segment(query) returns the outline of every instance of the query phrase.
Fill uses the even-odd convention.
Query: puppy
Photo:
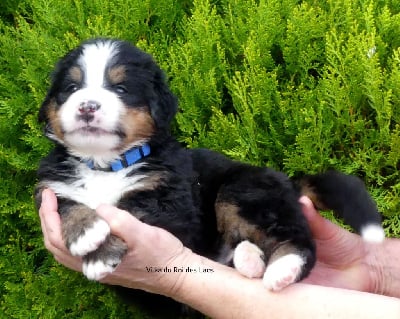
[[[318,208],[332,209],[367,240],[380,241],[384,238],[376,205],[358,178],[331,171],[293,181],[284,174],[264,167],[256,167],[233,161],[217,153],[204,149],[185,149],[170,135],[169,126],[177,110],[177,102],[167,85],[163,73],[150,56],[127,42],[111,39],[96,39],[85,42],[70,52],[59,61],[53,74],[51,85],[39,112],[39,121],[45,124],[45,135],[56,143],[53,151],[41,161],[38,171],[39,181],[35,191],[37,206],[40,206],[41,191],[46,187],[56,192],[62,224],[62,232],[66,245],[72,254],[83,257],[83,272],[89,279],[98,280],[110,273],[117,267],[126,251],[125,242],[110,234],[110,226],[95,213],[96,207],[104,202],[128,211],[142,221],[168,230],[194,251],[234,267],[245,276],[261,278],[268,290],[279,290],[307,276],[314,265],[316,257],[314,242],[298,201],[302,194],[307,194]]]

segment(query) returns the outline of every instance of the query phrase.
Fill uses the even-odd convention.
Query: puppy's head
[[[148,141],[157,134],[167,132],[171,120],[176,112],[177,106],[176,100],[166,84],[163,73],[150,56],[127,42],[107,39],[96,39],[84,43],[70,52],[59,61],[53,74],[51,86],[39,112],[39,121],[46,123],[46,133],[48,137],[65,146],[75,155],[84,158],[97,158],[103,161],[112,160],[121,153],[130,148]]]

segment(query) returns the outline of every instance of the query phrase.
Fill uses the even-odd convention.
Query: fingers
[[[152,227],[140,221],[128,212],[124,210],[119,209],[113,206],[109,205],[101,204],[96,210],[97,214],[105,220],[109,224],[112,233],[118,237],[122,238],[129,246],[135,243],[135,238],[144,238],[146,235],[146,233],[153,231]]]
[[[45,213],[47,212],[45,211],[54,211],[56,212],[58,207],[57,203],[57,199],[54,193],[49,189],[44,189],[42,193],[42,203],[40,208],[40,212]]]
[[[144,223],[139,220],[128,212],[109,205],[100,205],[96,210],[99,216],[103,218],[109,225],[111,229],[111,233],[125,241],[129,248],[134,249],[148,247],[151,243],[151,248],[156,250],[158,249],[163,252],[167,251],[172,252],[173,248],[179,251],[182,250],[183,246],[182,242],[172,234],[164,229]]]
[[[59,249],[64,249],[64,244],[61,237],[61,224],[60,217],[57,211],[57,199],[54,193],[48,189],[45,189],[42,193],[42,202],[41,206],[39,210],[39,214],[41,222],[41,226],[44,237],[45,244],[46,248],[52,252],[53,247]]]
[[[44,242],[46,249],[50,251],[58,262],[69,268],[80,272],[82,268],[82,262],[81,258],[72,256],[65,246],[61,233],[61,222],[60,217],[57,211],[57,199],[55,195],[52,191],[45,189],[42,193],[42,202],[39,211],[41,226],[44,238]]]

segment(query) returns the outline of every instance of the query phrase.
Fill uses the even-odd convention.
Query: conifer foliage
[[[0,312],[7,318],[142,318],[146,315],[117,301],[112,291],[96,283],[90,283],[80,275],[67,270],[57,264],[44,248],[38,217],[33,204],[32,194],[38,162],[51,146],[45,139],[36,120],[39,107],[45,95],[49,74],[57,59],[84,39],[97,36],[115,37],[131,41],[152,54],[166,72],[172,89],[179,99],[180,111],[172,127],[179,140],[189,147],[207,147],[221,152],[232,158],[258,165],[267,165],[283,171],[292,176],[334,168],[363,177],[385,218],[385,227],[388,235],[400,237],[400,0],[303,0],[163,0],[108,0],[61,1],[49,0],[5,0],[0,3]]]

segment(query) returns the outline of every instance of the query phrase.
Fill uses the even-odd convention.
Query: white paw
[[[82,271],[85,276],[90,280],[96,280],[96,281],[100,280],[105,277],[109,274],[112,273],[119,264],[122,261],[119,259],[109,259],[104,261],[100,260],[85,262],[83,264]]]
[[[299,277],[301,273],[302,268],[306,261],[300,256],[296,254],[290,254],[285,256],[281,257],[270,264],[267,268],[263,277],[263,284],[270,290],[274,291],[278,291],[282,289],[295,282]]]
[[[69,249],[72,255],[77,256],[83,256],[97,249],[105,240],[110,233],[110,228],[108,224],[104,220],[100,219],[101,220],[96,221],[91,228],[86,229],[85,233],[81,236],[75,242],[70,245]]]
[[[237,245],[234,252],[233,261],[234,265],[238,272],[245,276],[249,278],[261,278],[265,270],[265,264],[263,260],[263,253],[259,247],[252,243],[248,241],[243,241]]]

